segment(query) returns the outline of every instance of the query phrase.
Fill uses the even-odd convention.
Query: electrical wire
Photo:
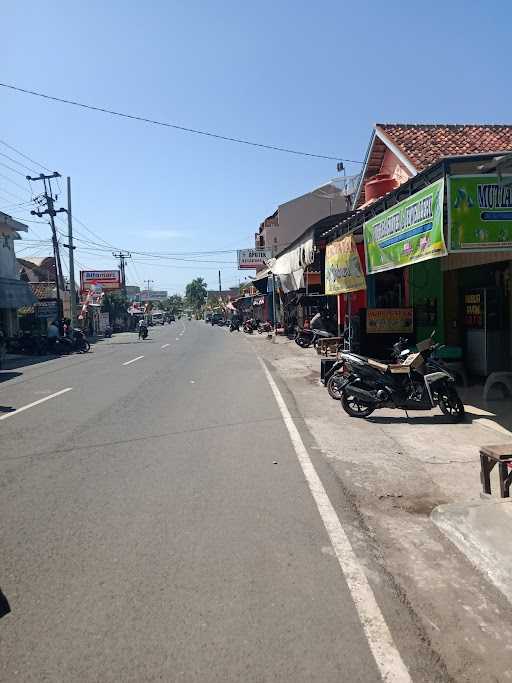
[[[6,147],[15,152],[19,155],[25,159],[49,172],[53,172],[47,167],[41,163],[36,161],[25,154],[8,143],[4,140],[0,139],[0,144],[2,144]]]
[[[10,156],[0,151],[0,155],[14,163],[19,165],[27,170],[32,174],[38,173],[34,170],[35,169],[29,167],[21,162]]]
[[[339,156],[312,153],[295,150],[283,147],[260,143],[244,139],[227,136],[207,131],[183,126],[167,122],[160,121],[136,115],[120,112],[102,107],[91,105],[76,101],[54,96],[37,91],[26,89],[10,84],[0,82],[0,86],[10,90],[85,109],[104,113],[119,117],[130,119],[159,126],[170,128],[181,131],[209,137],[221,140],[269,150],[300,156],[336,161],[343,161],[350,163],[363,164],[364,162],[355,160],[345,159]]]
[[[7,180],[12,183],[23,191],[26,192],[27,190],[27,188],[22,186],[18,183],[13,180],[7,176],[4,175],[0,173],[0,177],[1,177]]]

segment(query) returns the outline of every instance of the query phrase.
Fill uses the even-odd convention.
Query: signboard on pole
[[[413,308],[391,308],[387,309],[367,309],[366,325],[368,334],[373,333],[409,334],[413,332]]]
[[[254,269],[258,270],[265,267],[265,262],[272,257],[272,249],[243,249],[238,251],[238,270],[249,269]]]
[[[488,250],[512,250],[512,187],[506,180],[512,180],[512,176],[504,176],[499,179],[497,175],[468,175],[464,176],[450,176],[448,186],[449,250],[456,252],[476,252]]]
[[[94,290],[98,291],[99,287],[103,290],[113,290],[121,288],[120,270],[88,270],[80,272],[81,291]]]
[[[168,297],[168,292],[165,290],[157,290],[159,291],[151,290],[142,290],[138,296],[140,301],[144,302],[151,301],[165,301]]]
[[[368,221],[364,225],[364,236],[367,272],[370,274],[398,268],[422,261],[447,255],[443,231],[444,177]]]
[[[353,235],[349,235],[330,243],[326,246],[325,267],[325,294],[332,295],[352,292],[366,289],[366,283],[355,241]]]

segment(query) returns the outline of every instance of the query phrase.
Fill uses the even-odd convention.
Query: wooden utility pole
[[[35,177],[26,176],[27,180],[32,181],[43,181],[44,189],[44,196],[47,208],[43,211],[38,211],[32,210],[31,214],[40,217],[48,214],[52,230],[52,239],[56,269],[56,294],[58,310],[58,318],[62,320],[63,314],[63,306],[61,293],[64,289],[64,283],[61,264],[59,246],[55,223],[55,217],[57,213],[67,211],[63,207],[55,211],[54,202],[51,186],[51,179],[61,177],[57,171],[50,175],[41,174]]]
[[[121,276],[121,287],[123,295],[126,296],[127,293],[126,290],[125,262],[129,258],[131,258],[131,253],[121,251],[117,253],[113,251],[113,255],[115,258],[119,258],[120,262],[119,264]]]

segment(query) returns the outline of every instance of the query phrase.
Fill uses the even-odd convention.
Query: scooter
[[[139,339],[141,339],[141,337],[144,341],[147,338],[148,334],[148,328],[145,326],[143,326],[139,328]]]
[[[414,352],[405,347],[398,354],[398,363],[389,364],[348,352],[341,353],[340,360],[344,363],[343,378],[336,386],[341,393],[341,405],[347,414],[353,417],[367,418],[377,409],[382,408],[403,409],[407,415],[409,410],[430,410],[438,406],[444,414],[451,418],[451,422],[459,422],[464,419],[465,411],[464,406],[457,392],[454,379],[432,355],[439,346],[433,343],[432,334],[429,339],[417,344]]]
[[[230,332],[237,331],[239,331],[240,324],[238,320],[231,320],[230,322],[230,326],[229,328]]]
[[[323,329],[309,329],[303,328],[298,331],[295,337],[295,343],[302,348],[307,348],[312,345],[316,348],[318,341],[325,338],[333,338],[335,335]]]

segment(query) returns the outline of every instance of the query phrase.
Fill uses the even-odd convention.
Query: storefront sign
[[[58,305],[57,301],[41,301],[34,305],[35,311],[37,318],[44,319],[57,319],[59,314],[58,313]]]
[[[254,269],[258,270],[265,267],[265,262],[272,257],[272,249],[243,249],[238,251],[238,269]]]
[[[464,326],[467,328],[475,328],[480,329],[484,327],[483,310],[484,306],[483,295],[483,290],[480,291],[476,290],[475,291],[469,292],[464,295]]]
[[[121,289],[120,270],[100,270],[98,271],[80,271],[80,279],[82,291],[101,288],[103,290]]]
[[[155,291],[153,290],[147,291],[149,290],[145,290],[140,292],[138,296],[140,301],[165,301],[168,297],[168,292],[164,290]]]
[[[448,194],[449,218],[449,250],[455,251],[512,250],[512,186],[506,182],[511,180],[512,176],[506,176],[500,184],[496,175],[468,175],[449,177]]]
[[[265,303],[265,299],[263,295],[262,297],[258,297],[253,299],[253,305],[256,306],[263,306]]]
[[[328,244],[326,248],[325,265],[325,294],[332,295],[352,292],[366,289],[366,283],[355,241],[352,235],[348,235],[344,237]]]
[[[382,333],[409,334],[413,332],[413,308],[391,308],[389,309],[367,309],[367,333]]]
[[[443,232],[444,179],[440,179],[365,223],[364,228],[364,235],[367,273],[375,273],[405,266],[422,261],[447,255]]]

